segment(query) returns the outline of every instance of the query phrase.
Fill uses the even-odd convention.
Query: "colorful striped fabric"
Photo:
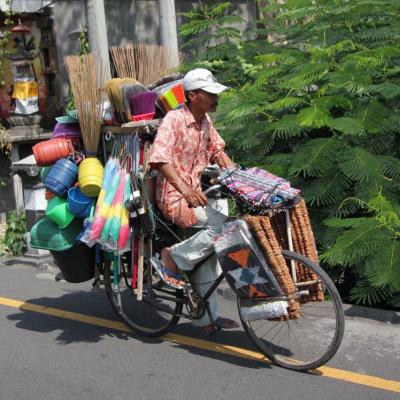
[[[247,169],[227,169],[223,171],[219,178],[220,183],[224,185],[229,192],[234,195],[240,206],[250,214],[264,215],[275,209],[289,208],[295,204],[300,198],[300,190],[291,187],[288,181],[264,170],[259,168],[251,168]]]

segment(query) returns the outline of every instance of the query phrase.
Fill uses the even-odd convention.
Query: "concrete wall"
[[[56,39],[57,54],[59,70],[60,95],[63,102],[68,97],[69,91],[69,85],[67,73],[64,64],[64,57],[71,54],[77,54],[79,50],[79,43],[77,40],[71,39],[68,35],[72,32],[81,30],[81,26],[86,25],[85,6],[85,1],[79,0],[70,0],[66,1],[62,0],[56,2],[54,6],[54,31]]]
[[[160,44],[158,0],[104,0],[107,28],[108,42],[109,46],[116,46],[127,42],[155,44]],[[54,7],[54,25],[57,43],[60,76],[61,94],[64,99],[68,96],[69,85],[63,61],[64,56],[78,52],[78,42],[68,38],[68,34],[73,31],[79,30],[81,25],[86,23],[84,1],[80,0],[58,0]],[[239,27],[244,30],[255,22],[256,14],[254,1],[249,0],[245,1],[232,1],[238,13],[246,22]],[[183,21],[183,17],[177,14],[188,11],[200,2],[183,0],[176,0],[177,26]],[[178,37],[179,44],[183,44],[183,38]]]

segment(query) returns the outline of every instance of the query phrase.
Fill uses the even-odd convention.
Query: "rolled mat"
[[[288,295],[294,294],[296,290],[287,265],[281,253],[282,249],[288,249],[288,242],[286,228],[285,213],[277,213],[271,217],[269,216],[247,216],[245,220],[264,254],[269,265],[284,293]],[[318,257],[311,225],[305,201],[302,198],[297,205],[290,209],[291,231],[294,251],[304,255],[314,262],[318,262]],[[290,319],[295,319],[300,317],[300,305],[310,301],[323,301],[324,297],[322,288],[319,284],[313,286],[310,290],[310,294],[306,296],[302,296],[299,300],[293,299],[289,300],[288,314]],[[315,275],[311,270],[305,270],[296,263],[297,277],[298,283],[317,279]]]
[[[262,251],[270,267],[284,294],[289,296],[295,293],[296,291],[295,287],[284,258],[281,253],[281,249],[279,245],[272,227],[268,216],[247,216],[245,220]],[[288,299],[288,310],[289,318],[296,319],[300,317],[300,305],[297,299]],[[285,319],[288,317],[284,316],[278,319]]]

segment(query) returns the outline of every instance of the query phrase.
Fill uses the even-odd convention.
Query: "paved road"
[[[261,399],[277,400],[296,398],[311,400],[336,399],[400,399],[400,324],[392,324],[357,318],[347,319],[345,338],[339,353],[316,375],[291,372],[264,362],[241,330],[220,333],[207,341],[184,319],[172,333],[161,339],[152,340],[140,338],[126,331],[125,326],[117,321],[102,290],[91,292],[90,283],[79,284],[55,283],[52,275],[28,266],[18,265],[0,267],[0,400],[67,400],[172,399]],[[235,315],[235,304],[221,298],[220,305],[224,315]]]

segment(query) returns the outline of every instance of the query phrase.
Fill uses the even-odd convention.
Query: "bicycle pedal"
[[[186,292],[188,300],[188,305],[190,310],[193,315],[198,315],[201,309],[202,309],[202,305],[201,300],[197,294],[191,287],[191,284],[186,286],[190,286],[190,290]]]
[[[184,286],[184,291],[188,294],[190,293],[188,292],[193,292],[192,285],[188,282],[186,282]]]

